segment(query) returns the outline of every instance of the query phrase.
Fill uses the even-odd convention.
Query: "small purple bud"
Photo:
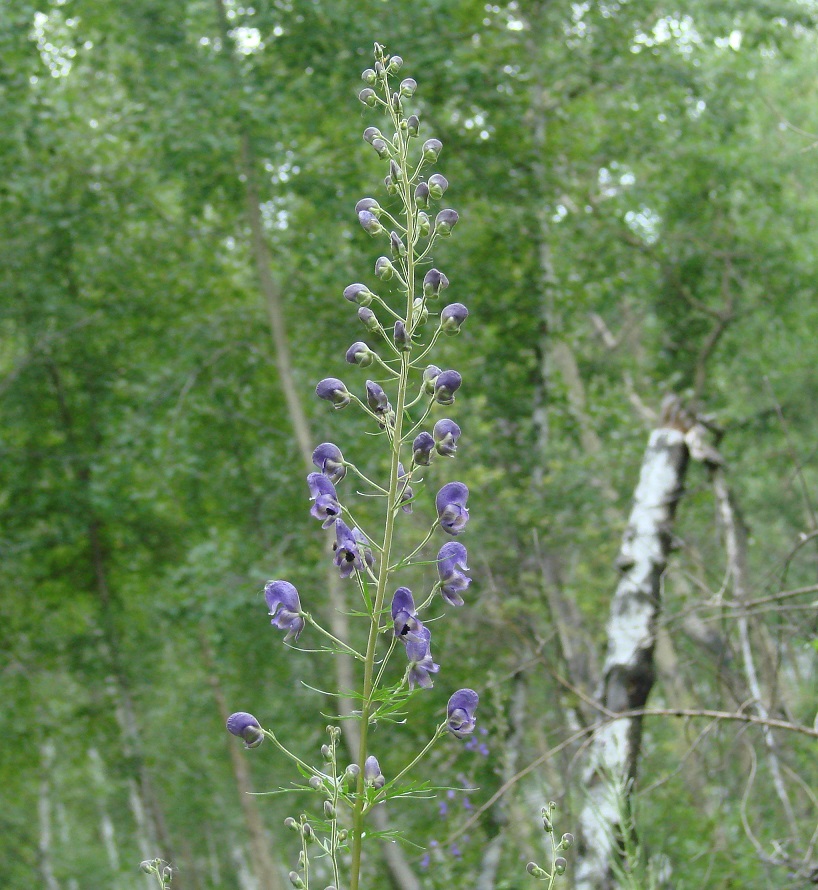
[[[462,544],[456,541],[449,541],[441,547],[437,559],[438,572],[441,585],[441,593],[445,601],[452,606],[461,606],[464,602],[460,594],[469,587],[471,580],[465,573],[468,569],[467,560],[467,550]]]
[[[393,257],[397,258],[405,256],[407,252],[402,240],[394,230],[390,234],[390,245]]]
[[[416,465],[428,466],[430,463],[432,452],[435,446],[435,442],[431,434],[425,431],[418,434],[412,444],[413,454],[413,459]]]
[[[320,398],[331,402],[336,409],[342,408],[349,404],[351,397],[343,382],[336,378],[329,377],[322,380],[316,386],[316,395]]]
[[[372,381],[366,381],[367,404],[374,414],[382,415],[386,415],[390,407],[386,393],[380,385]]]
[[[437,379],[442,372],[438,366],[434,365],[428,365],[423,373],[423,390],[425,394],[432,395],[435,393],[435,388]]]
[[[268,582],[265,587],[265,598],[269,612],[272,617],[271,624],[280,629],[288,631],[284,639],[285,643],[291,639],[297,640],[305,625],[305,621],[301,614],[301,608],[299,596],[296,588],[287,581],[278,580]]]
[[[361,76],[363,81],[370,86],[374,85],[377,79],[375,70],[368,68],[363,71]]]
[[[431,228],[430,218],[423,210],[417,212],[416,223],[420,237],[425,237],[429,235]]]
[[[394,74],[399,71],[403,64],[403,59],[397,55],[393,55],[390,59],[388,63],[387,69],[389,73]]]
[[[437,298],[443,290],[449,286],[449,281],[446,275],[435,268],[431,268],[426,274],[423,281],[423,287],[424,295],[428,298]]]
[[[363,229],[372,236],[378,235],[385,230],[374,214],[367,210],[363,210],[358,213],[358,220]]]
[[[375,62],[375,69],[377,77],[382,77],[384,73],[384,67],[381,61],[379,60]]]
[[[414,195],[417,206],[423,208],[428,208],[429,204],[430,189],[427,183],[421,182],[416,187]]]
[[[443,175],[436,173],[429,177],[428,184],[429,193],[434,200],[439,200],[448,188],[448,181]]]
[[[381,132],[378,128],[374,127],[367,127],[363,133],[363,139],[371,145],[376,138],[382,138]]]
[[[364,775],[366,785],[378,789],[383,788],[386,780],[382,773],[377,758],[373,755],[369,755],[365,761]]]
[[[357,303],[362,306],[368,306],[375,295],[364,285],[360,283],[354,283],[345,288],[343,294],[344,298],[351,302]]]
[[[398,191],[397,187],[394,183],[391,175],[387,175],[384,179],[384,184],[388,194],[392,196],[396,195]]]
[[[382,256],[376,260],[375,267],[375,275],[382,280],[388,281],[393,277],[395,270],[391,261],[388,257]]]
[[[554,870],[557,875],[563,875],[567,868],[567,860],[563,857],[557,857],[554,861]]]
[[[473,732],[476,724],[474,714],[479,702],[479,697],[475,691],[468,688],[457,690],[448,701],[447,714],[448,720],[447,724],[448,728],[457,738],[461,739]]]
[[[334,484],[338,483],[343,479],[346,474],[346,467],[341,450],[334,443],[321,443],[314,451],[312,457],[313,464]]]
[[[245,748],[254,748],[259,746],[264,740],[264,734],[257,719],[251,714],[244,712],[237,712],[230,715],[227,721],[226,727],[230,733],[243,739],[245,743]]]
[[[417,82],[412,78],[407,78],[400,82],[400,92],[404,97],[411,98],[414,94],[417,88]]]
[[[347,362],[351,364],[355,364],[363,368],[367,367],[373,363],[376,354],[369,348],[367,344],[361,341],[357,341],[348,348],[345,358]]]
[[[381,326],[372,310],[364,306],[361,306],[358,311],[358,316],[369,332],[375,333],[381,330]]]
[[[403,464],[398,462],[398,476],[399,484],[403,483],[401,489],[401,508],[403,512],[409,514],[413,512],[411,500],[414,496],[412,488],[405,482],[408,482],[408,476],[404,468]]]
[[[452,229],[458,221],[459,217],[458,213],[451,209],[443,209],[437,215],[435,221],[435,233],[445,236],[450,235]]]
[[[393,109],[397,112],[402,112],[402,101],[400,93],[396,91],[392,93],[391,100],[391,105]]]
[[[407,333],[403,321],[398,320],[395,324],[394,329],[394,340],[397,347],[403,351],[407,351],[411,349],[411,341]]]
[[[424,141],[422,148],[423,158],[428,161],[436,161],[443,147],[441,141],[435,138]]]
[[[375,92],[370,88],[366,88],[361,90],[358,96],[359,100],[364,104],[370,107],[374,107],[377,103],[377,97]]]
[[[457,450],[457,441],[461,433],[461,429],[456,423],[449,419],[441,419],[434,425],[433,434],[437,452],[442,456],[453,457]]]
[[[400,182],[402,178],[402,174],[401,170],[396,161],[393,158],[390,162],[390,175],[394,183]]]
[[[441,328],[446,334],[453,335],[459,334],[461,326],[468,316],[468,309],[461,303],[454,303],[448,305],[441,311],[440,322]]]
[[[461,387],[462,380],[461,375],[457,372],[453,370],[442,371],[435,381],[435,398],[438,403],[445,405],[452,405],[455,399],[453,394]]]
[[[376,152],[380,159],[384,160],[389,157],[389,150],[388,145],[382,138],[375,138],[371,143],[373,148]]]
[[[413,114],[406,120],[408,133],[409,137],[413,137],[417,136],[419,128],[419,120],[418,116]]]
[[[361,199],[356,203],[355,208],[356,213],[360,213],[363,211],[371,212],[375,216],[379,218],[382,212],[382,209],[376,200],[372,198],[366,197]]]
[[[469,512],[466,506],[469,493],[468,487],[460,482],[449,482],[441,488],[436,497],[436,507],[440,524],[443,531],[450,535],[455,536],[462,532],[469,519]]]

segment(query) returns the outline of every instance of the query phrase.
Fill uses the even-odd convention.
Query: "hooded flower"
[[[440,296],[441,291],[449,286],[449,281],[446,275],[435,268],[432,268],[425,274],[423,282],[423,293],[428,298],[436,298]]]
[[[435,425],[433,429],[433,434],[435,442],[435,446],[438,453],[443,456],[453,457],[457,450],[457,441],[461,433],[461,429],[456,423],[449,419],[441,419]]]
[[[455,399],[454,394],[461,386],[462,380],[461,375],[456,371],[452,370],[442,371],[437,377],[434,386],[435,398],[438,403],[445,405],[452,405]]]
[[[460,303],[453,303],[448,305],[441,311],[440,320],[441,329],[446,333],[451,335],[459,333],[461,326],[468,316],[468,310],[464,304]]]
[[[474,713],[479,701],[477,693],[473,689],[465,688],[459,690],[452,695],[448,703],[447,714],[448,718],[447,725],[449,730],[458,738],[463,738],[473,732],[476,724]]]
[[[405,643],[409,640],[420,641],[418,633],[423,626],[417,615],[413,598],[411,591],[405,587],[399,587],[394,594],[391,606],[391,613],[394,625],[395,636]]]
[[[366,785],[379,789],[385,785],[385,778],[382,773],[377,758],[373,755],[366,757],[364,768],[364,777]]]
[[[341,511],[334,486],[328,477],[322,473],[310,473],[307,478],[310,491],[310,497],[314,502],[310,512],[313,517],[322,520],[322,528],[328,528],[335,522]]]
[[[246,748],[254,748],[259,746],[264,740],[264,734],[257,719],[251,714],[244,712],[235,712],[228,718],[226,726],[228,731],[232,734],[244,739]]]
[[[411,501],[414,496],[413,489],[407,484],[408,480],[408,475],[405,470],[403,464],[398,462],[398,483],[400,487],[401,499],[401,508],[403,512],[408,514],[412,513],[412,505]]]
[[[441,593],[446,602],[453,606],[461,606],[464,602],[460,594],[468,588],[472,580],[463,572],[468,571],[467,558],[467,550],[460,542],[450,541],[443,545],[438,553],[437,562],[438,572],[441,584]]]
[[[431,688],[433,684],[430,674],[439,672],[439,666],[433,662],[430,649],[431,633],[427,627],[421,625],[416,634],[417,639],[406,639],[406,652],[409,663],[408,678],[409,688],[414,689],[416,685],[425,688]]]
[[[301,614],[301,606],[297,590],[291,583],[281,580],[267,582],[264,593],[269,612],[272,617],[271,624],[279,629],[286,630],[285,643],[291,639],[297,640],[305,625],[305,621]]]
[[[452,229],[458,221],[459,217],[458,213],[451,209],[442,209],[437,215],[435,221],[435,233],[442,235],[450,235]]]
[[[414,439],[412,447],[413,451],[413,458],[416,465],[427,466],[430,464],[432,450],[435,448],[435,441],[431,434],[425,431],[418,434],[418,436]]]
[[[436,380],[442,372],[438,366],[434,365],[429,365],[424,369],[423,376],[423,391],[427,394],[432,395],[435,391]]]
[[[344,298],[361,306],[368,306],[371,302],[374,295],[366,286],[360,283],[353,283],[345,288],[343,294]]]
[[[450,482],[441,488],[436,497],[436,506],[441,527],[447,533],[454,536],[460,533],[464,528],[469,519],[469,512],[466,507],[469,491],[466,485],[460,482]]]
[[[346,578],[350,576],[354,570],[360,572],[364,572],[364,562],[370,566],[375,563],[363,534],[357,529],[351,530],[340,518],[335,523],[336,533],[336,541],[333,546],[335,552],[334,563],[339,568],[341,577]]]
[[[370,409],[376,414],[385,416],[388,412],[390,407],[386,393],[380,385],[372,381],[367,381],[366,385],[367,403]]]
[[[330,377],[322,380],[316,385],[316,395],[320,398],[331,402],[336,409],[342,408],[349,404],[351,397],[343,382],[339,379]]]
[[[336,484],[342,480],[346,474],[346,467],[344,462],[342,453],[338,447],[332,443],[321,443],[314,451],[312,457],[313,464],[333,483]]]
[[[346,350],[345,358],[348,363],[357,365],[363,368],[367,367],[373,363],[375,355],[365,342],[357,341]]]

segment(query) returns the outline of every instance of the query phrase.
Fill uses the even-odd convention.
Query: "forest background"
[[[389,820],[419,846],[382,865],[374,851],[372,887],[534,887],[524,863],[547,858],[539,808],[557,800],[560,831],[574,831],[586,798],[584,767],[608,641],[605,619],[622,570],[616,562],[648,437],[673,395],[701,437],[692,454],[669,542],[649,707],[747,714],[808,730],[764,732],[761,723],[674,716],[644,718],[634,808],[639,837],[620,886],[753,888],[814,886],[818,808],[815,742],[818,446],[816,367],[818,226],[815,3],[471,2],[320,0],[239,5],[233,0],[74,0],[0,3],[0,575],[0,885],[7,890],[147,887],[138,861],[160,855],[178,869],[173,887],[279,890],[296,854],[280,824],[299,807],[291,798],[247,796],[288,783],[288,767],[272,748],[245,753],[223,730],[227,711],[247,709],[303,750],[318,749],[329,703],[308,686],[326,686],[327,662],[283,647],[266,619],[261,591],[266,578],[291,578],[312,610],[329,613],[321,540],[310,517],[299,428],[364,456],[367,443],[352,423],[313,398],[317,379],[348,375],[343,350],[363,332],[341,293],[376,257],[352,210],[360,196],[379,197],[381,166],[360,135],[370,121],[355,97],[375,39],[406,59],[405,73],[418,79],[422,135],[439,137],[459,231],[436,259],[471,314],[460,337],[445,340],[445,362],[462,372],[463,481],[471,488],[469,608],[438,630],[447,688],[481,688],[477,744],[441,746],[427,769],[474,792],[389,808]],[[413,699],[411,724],[393,730],[381,767],[403,762],[441,712],[439,691]],[[738,512],[725,520],[725,490]]]

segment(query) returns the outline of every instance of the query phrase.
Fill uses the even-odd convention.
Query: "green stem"
[[[301,616],[313,627],[341,648],[345,652],[362,661],[364,660],[364,656],[329,632],[313,619],[310,613],[300,612]]]

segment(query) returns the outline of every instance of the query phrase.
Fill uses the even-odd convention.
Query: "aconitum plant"
[[[419,118],[406,107],[418,87],[414,78],[401,78],[402,60],[376,43],[374,66],[364,71],[360,102],[386,118],[383,130],[371,124],[363,132],[364,141],[386,167],[384,201],[364,196],[355,207],[359,225],[383,247],[367,283],[355,282],[344,288],[343,298],[354,306],[369,339],[338,346],[352,368],[347,381],[327,376],[316,385],[315,395],[337,409],[358,411],[365,428],[389,455],[389,476],[373,479],[362,473],[335,442],[318,443],[312,456],[316,471],[307,476],[311,514],[331,538],[334,553],[331,558],[341,577],[357,588],[363,608],[353,613],[369,626],[349,640],[341,640],[322,627],[302,605],[313,602],[318,593],[300,592],[286,579],[271,580],[264,589],[271,622],[293,646],[301,636],[323,635],[332,651],[353,657],[360,665],[358,753],[355,763],[343,763],[339,726],[327,726],[329,738],[316,765],[294,752],[270,729],[246,712],[232,714],[226,728],[253,749],[268,739],[291,759],[304,781],[298,787],[319,797],[314,816],[289,817],[285,823],[302,839],[297,869],[289,874],[295,888],[311,887],[311,865],[318,856],[330,863],[334,889],[359,890],[367,819],[375,806],[394,798],[429,792],[430,784],[418,779],[418,764],[445,735],[456,745],[475,731],[478,693],[471,689],[452,689],[447,680],[446,657],[434,646],[427,615],[430,608],[461,608],[470,583],[466,548],[460,539],[469,525],[468,487],[457,478],[430,492],[423,482],[423,473],[432,461],[455,459],[462,429],[444,414],[460,395],[462,374],[430,363],[439,337],[457,335],[470,314],[461,302],[445,304],[441,297],[450,284],[446,275],[432,265],[434,247],[450,236],[459,219],[456,210],[439,205],[449,183],[434,167],[444,147],[438,138],[422,138]],[[412,694],[439,697],[440,723],[428,732],[428,743],[394,775],[383,774],[369,729],[378,722],[395,721]],[[396,553],[396,529],[409,513],[429,516],[428,532],[404,553]],[[382,525],[362,530],[353,489],[355,481],[382,504]],[[435,565],[438,581],[419,598],[403,583],[407,568],[424,563]],[[366,636],[365,648],[356,648],[353,641]]]

